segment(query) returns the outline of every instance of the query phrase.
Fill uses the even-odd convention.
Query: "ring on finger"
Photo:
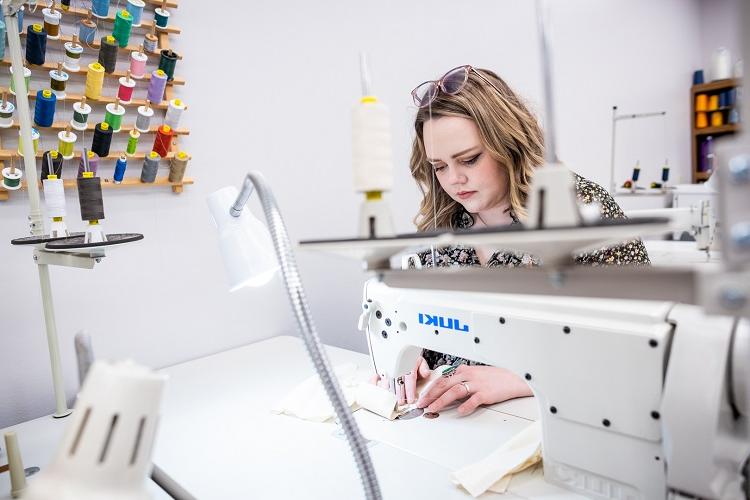
[[[465,389],[467,393],[466,395],[467,397],[471,395],[471,393],[468,382],[466,381],[462,381],[461,384]]]

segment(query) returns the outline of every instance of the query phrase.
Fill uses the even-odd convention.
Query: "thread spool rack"
[[[138,107],[145,105],[147,90],[153,71],[159,66],[160,50],[170,49],[170,36],[178,36],[182,30],[174,24],[178,0],[144,0],[146,5],[140,27],[133,26],[127,46],[117,48],[117,63],[114,73],[104,73],[104,89],[100,98],[86,98],[86,102],[92,109],[85,131],[71,130],[79,136],[74,148],[74,158],[66,161],[63,168],[64,189],[76,189],[76,174],[83,147],[90,148],[95,125],[104,119],[105,105],[116,102],[118,79],[127,76],[131,51],[141,51],[146,54],[146,70],[142,78],[137,79],[133,100],[119,103],[126,109],[121,131],[114,133],[110,155],[100,159],[98,173],[102,180],[102,188],[126,189],[145,188],[160,189],[169,188],[176,194],[183,192],[184,186],[193,184],[194,180],[186,175],[180,182],[169,182],[168,175],[169,162],[179,150],[178,139],[191,131],[183,126],[172,130],[172,139],[167,156],[162,159],[156,181],[142,184],[139,177],[144,157],[150,152],[158,128],[163,123],[169,102],[174,98],[174,86],[185,86],[185,79],[176,74],[173,80],[167,82],[163,101],[150,103],[155,112],[147,132],[142,131],[136,153],[128,158],[128,167],[124,179],[117,185],[113,178],[115,164],[121,153],[125,152],[129,132],[134,129]],[[85,92],[85,84],[89,62],[97,62],[101,37],[112,34],[116,14],[127,2],[111,2],[107,18],[99,18],[90,15],[83,0],[72,0],[70,8],[63,9],[58,0],[53,7],[62,14],[59,39],[48,38],[45,64],[32,66],[24,59],[24,65],[32,71],[28,94],[33,118],[37,90],[49,88],[49,72],[57,69],[65,54],[64,44],[77,38],[79,21],[88,17],[98,25],[94,42],[77,41],[83,48],[78,71],[63,69],[69,76],[65,98],[58,99],[54,123],[49,127],[34,126],[41,134],[37,156],[37,168],[40,173],[43,151],[57,149],[57,133],[66,129],[73,114],[73,104],[80,101]],[[16,114],[10,128],[0,128],[0,170],[12,162],[16,168],[23,168],[23,161],[17,151],[19,122]],[[21,35],[21,48],[24,53],[27,25],[42,24],[44,20],[42,9],[53,5],[52,0],[40,3],[36,8],[25,5]],[[7,87],[10,77],[10,57],[7,51],[7,40],[2,40],[6,45],[6,55],[0,62],[0,92],[7,92],[7,100],[15,104],[15,98]],[[167,8],[171,14],[166,28],[156,28],[153,14],[156,8]],[[147,33],[157,37],[156,49],[151,53],[142,49],[142,42]],[[15,194],[3,188],[0,182],[0,201],[5,201]],[[24,176],[19,192],[24,191],[29,178]],[[178,73],[182,57],[178,56]]]

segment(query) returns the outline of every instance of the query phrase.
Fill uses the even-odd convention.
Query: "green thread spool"
[[[74,145],[77,139],[77,135],[69,130],[65,130],[58,133],[58,150],[61,154],[64,159],[72,159],[73,157]]]
[[[40,135],[37,129],[32,128],[31,133],[33,144],[34,154],[37,154],[38,150]],[[19,129],[19,138],[17,152],[18,150],[19,155],[23,156],[23,149],[21,137],[21,132]]]
[[[121,130],[122,120],[125,113],[125,108],[119,105],[119,99],[114,103],[107,104],[104,122],[108,123],[112,129],[115,134]]]
[[[135,155],[140,135],[140,132],[136,130],[131,130],[129,134],[129,138],[127,143],[126,152],[127,156],[131,156]]]
[[[14,169],[11,167],[7,167],[2,170],[3,183],[3,187],[10,190],[15,190],[20,188],[21,183],[22,173],[20,169]]]
[[[114,22],[113,35],[118,42],[119,47],[123,48],[127,46],[131,32],[132,24],[133,20],[132,15],[125,9],[118,11]]]
[[[25,80],[26,90],[28,92],[30,87],[31,71],[28,67],[24,67],[24,72],[23,70]],[[15,95],[15,85],[13,75],[13,69],[11,65],[10,70],[10,90],[11,94]]]
[[[174,78],[174,74],[176,65],[178,58],[178,54],[171,50],[167,49],[163,49],[160,53],[160,59],[158,69],[161,69],[167,76],[167,81],[172,81]]]

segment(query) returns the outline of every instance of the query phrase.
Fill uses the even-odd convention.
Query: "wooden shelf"
[[[131,44],[123,48],[118,47],[118,51],[121,52],[127,53],[129,58],[129,53],[135,51],[141,51],[141,44]],[[157,52],[144,52],[147,56],[152,55],[156,57],[160,55],[159,50],[168,48],[162,41],[161,37],[159,37],[159,43],[157,43]],[[72,41],[72,36],[61,35],[59,39],[55,40],[48,40],[48,43],[57,41],[62,45],[67,42]],[[96,40],[91,43],[81,43],[82,47],[94,49],[99,49],[100,45],[100,41]],[[26,37],[26,32],[21,33],[21,37]],[[182,56],[178,54],[178,60],[182,60]],[[64,50],[62,46],[60,50]]]
[[[720,135],[729,133],[733,133],[739,131],[739,124],[727,124],[722,126],[712,127],[708,127],[697,129],[694,128],[694,134],[697,136]]]
[[[700,180],[704,181],[711,177],[711,173],[709,172],[695,172],[695,176],[696,180]]]
[[[102,96],[97,99],[86,97],[86,103],[99,103],[104,104],[113,103],[117,100],[115,96]],[[80,94],[75,94],[67,92],[65,99],[58,99],[58,102],[65,101],[71,103],[82,101],[81,100],[83,96]],[[134,99],[129,103],[121,103],[121,106],[129,108],[143,106],[147,103],[145,99]],[[166,110],[168,106],[168,101],[163,101],[159,103],[151,103],[150,108]],[[30,100],[36,100],[36,92],[30,91],[28,95]],[[11,95],[8,89],[0,87],[0,92],[7,90],[10,97]]]
[[[55,9],[64,14],[69,14],[74,15],[80,18],[85,18],[89,16],[89,10],[71,7],[66,10],[63,10],[59,8]],[[151,32],[154,24],[154,21],[143,20],[141,25],[138,27],[133,26],[131,30],[137,30]],[[180,34],[181,32],[180,28],[168,25],[165,29],[156,27],[157,34],[159,32],[164,32],[172,34]],[[43,17],[43,12],[41,8],[37,8],[35,12],[33,12],[29,9],[25,10],[25,15],[32,17]],[[115,19],[115,15],[110,15],[105,18],[100,18],[92,15],[91,20],[95,22],[98,21],[104,21],[113,23]]]
[[[39,127],[35,125],[33,126],[39,130],[50,130],[61,131],[66,129],[70,124],[68,121],[55,121],[51,127]],[[129,125],[123,124],[120,131],[115,134],[126,134],[135,128],[134,124]],[[173,135],[189,135],[189,129],[182,128],[180,129],[172,129]],[[141,132],[141,134],[152,134],[156,133],[158,126],[151,126],[148,132]],[[94,132],[96,123],[87,123],[86,131]],[[20,125],[18,121],[14,121],[11,127],[6,128],[20,129]],[[71,128],[71,132],[78,134],[82,131]]]
[[[739,79],[732,78],[730,79],[719,80],[707,83],[692,86],[691,90],[693,94],[702,93],[708,93],[723,90],[730,89],[741,85],[741,80]]]
[[[151,5],[157,7],[161,7],[162,5],[162,0],[144,0],[147,5]],[[178,4],[175,0],[169,0],[165,2],[166,7],[173,8],[178,8]]]
[[[35,70],[44,72],[48,76],[48,71],[57,69],[57,63],[46,63],[43,65],[30,65],[26,64],[33,74]],[[85,79],[87,74],[87,65],[82,64],[80,70],[76,72],[63,68],[63,71],[72,76],[80,76]],[[127,75],[126,71],[116,70],[112,73],[105,73],[105,78],[118,79]],[[184,85],[185,81],[184,78],[176,77],[172,81],[168,81],[166,85]],[[136,82],[141,81],[149,82],[151,78],[151,72],[147,71],[141,79],[133,78]],[[12,62],[4,59],[0,61],[0,65],[10,67]]]
[[[13,158],[21,158],[17,150],[0,149],[0,161],[7,161]],[[126,151],[122,150],[116,150],[113,147],[109,155],[105,157],[100,157],[101,160],[116,160]],[[143,160],[145,156],[146,152],[137,152],[133,155],[128,157],[129,160]],[[166,157],[161,158],[164,160],[168,160],[174,157],[175,155],[174,151],[169,151]],[[80,158],[82,151],[78,150],[73,152],[74,159]],[[42,159],[44,151],[39,150],[36,155],[36,159]],[[73,159],[67,160],[69,163]],[[117,151],[114,154],[113,151]]]
[[[102,189],[108,189],[112,188],[117,189],[161,187],[171,187],[172,191],[178,194],[183,191],[183,186],[194,184],[194,180],[186,177],[180,182],[170,182],[167,176],[163,177],[159,177],[152,183],[145,183],[141,182],[139,177],[125,177],[120,184],[114,183],[113,179],[107,178],[102,178]],[[63,184],[65,189],[77,189],[77,184],[76,179],[64,179]],[[7,201],[11,192],[7,190],[0,185],[0,201]],[[21,191],[27,190],[27,183],[22,180]],[[41,181],[39,185],[41,190]]]

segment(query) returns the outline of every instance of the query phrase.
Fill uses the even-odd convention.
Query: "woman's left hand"
[[[532,391],[523,379],[507,369],[489,366],[474,366],[460,365],[450,377],[444,377],[432,384],[426,393],[422,394],[417,402],[417,408],[425,408],[429,412],[438,412],[458,400],[468,399],[458,407],[458,413],[463,416],[473,413],[478,406],[485,404],[493,404],[519,397],[532,396]]]

